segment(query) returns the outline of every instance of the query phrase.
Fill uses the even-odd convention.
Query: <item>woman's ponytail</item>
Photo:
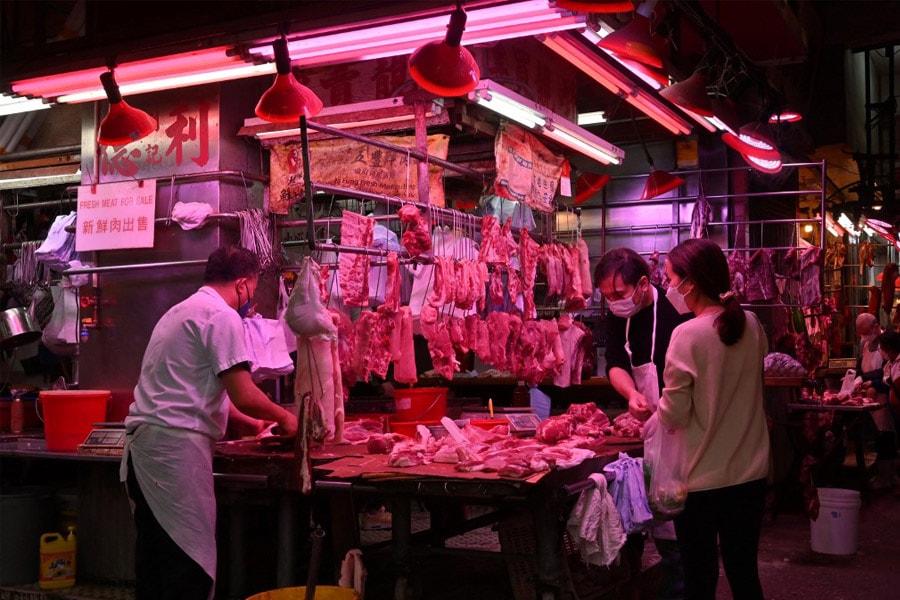
[[[719,300],[725,310],[716,318],[715,323],[721,341],[727,346],[733,345],[740,340],[744,332],[746,321],[746,314],[744,310],[741,306],[734,292],[730,290],[719,295]]]

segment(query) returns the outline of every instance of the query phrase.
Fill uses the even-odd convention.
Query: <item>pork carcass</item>
[[[712,207],[707,201],[704,194],[699,194],[692,210],[690,236],[692,239],[696,239],[708,237],[708,233],[707,229],[708,225],[712,220]]]
[[[763,248],[756,251],[748,261],[749,278],[746,284],[746,300],[750,302],[767,301],[777,297],[777,289],[774,275],[773,250]]]
[[[295,335],[310,338],[314,337],[329,340],[333,340],[337,338],[338,331],[330,313],[321,300],[320,279],[320,267],[310,256],[304,258],[293,289],[289,299],[285,317],[286,322]]]

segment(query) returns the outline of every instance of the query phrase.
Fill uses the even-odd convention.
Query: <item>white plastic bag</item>
[[[281,321],[258,316],[250,318],[243,319],[246,346],[251,357],[250,369],[252,378],[256,381],[275,378],[293,372],[294,366],[287,349]]]
[[[306,337],[333,340],[337,338],[337,328],[333,321],[330,313],[322,303],[319,278],[321,272],[318,264],[310,257],[305,257],[290,297],[285,314],[285,319],[290,328],[296,335]]]
[[[645,479],[647,483],[647,498],[650,509],[658,520],[671,520],[683,511],[687,496],[686,474],[687,469],[684,436],[684,431],[668,429],[658,422],[658,413],[654,413],[645,425],[644,458]]]
[[[287,323],[286,316],[289,299],[286,289],[285,282],[283,277],[278,278],[279,293],[276,310],[276,314],[277,320],[281,323],[284,334],[286,350],[290,353],[296,351],[297,347],[296,335]]]
[[[43,330],[41,339],[44,346],[53,353],[59,356],[74,356],[77,350],[79,335],[79,309],[76,289],[64,287],[60,285],[52,285],[51,290],[53,301],[53,311],[49,321]]]

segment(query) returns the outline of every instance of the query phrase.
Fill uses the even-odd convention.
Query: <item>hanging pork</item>
[[[340,276],[339,285],[342,301],[345,306],[363,307],[368,306],[369,294],[369,277],[370,259],[369,255],[347,252],[341,252],[338,259]],[[341,229],[341,245],[358,248],[371,248],[373,241],[375,220],[362,216],[346,209],[342,214]]]

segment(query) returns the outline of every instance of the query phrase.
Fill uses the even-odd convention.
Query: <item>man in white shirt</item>
[[[220,247],[209,256],[204,277],[205,285],[185,300],[169,309],[156,324],[143,357],[140,377],[125,421],[127,433],[119,480],[126,481],[137,527],[135,600],[205,600],[213,598],[216,566],[215,520],[216,506],[213,485],[212,461],[215,442],[224,436],[231,404],[251,417],[277,422],[284,437],[296,435],[298,418],[291,412],[272,402],[252,381],[241,316],[250,304],[258,282],[259,262],[255,254],[241,247]]]

